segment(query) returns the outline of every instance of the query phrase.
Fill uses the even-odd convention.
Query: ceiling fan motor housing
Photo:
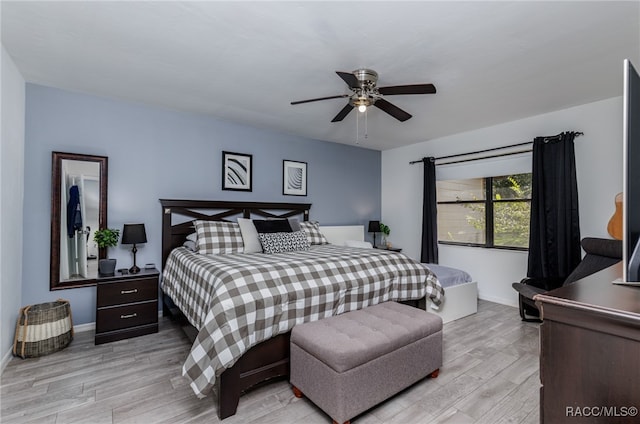
[[[361,86],[365,87],[366,86],[376,86],[378,79],[378,73],[373,70],[369,69],[358,69],[352,72],[360,82]]]
[[[373,105],[379,96],[375,87],[378,79],[378,73],[373,70],[364,68],[355,70],[352,72],[358,80],[361,86],[352,88],[354,94],[350,99],[349,103],[354,107],[365,106],[369,106]]]

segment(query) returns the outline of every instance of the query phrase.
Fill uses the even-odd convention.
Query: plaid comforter
[[[187,377],[194,392],[201,398],[213,388],[216,376],[229,367],[251,347],[276,335],[288,332],[297,324],[316,320],[387,301],[417,299],[427,296],[438,306],[445,294],[436,277],[427,267],[404,255],[386,250],[351,248],[332,245],[311,246],[311,250],[278,254],[246,253],[209,256],[196,254],[184,248],[176,248],[168,258],[163,274],[162,288],[174,301],[190,322],[199,332],[183,367],[183,375]]]

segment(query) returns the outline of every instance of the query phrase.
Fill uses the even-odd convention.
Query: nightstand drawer
[[[156,275],[152,277],[129,279],[122,281],[103,283],[99,283],[97,293],[97,307],[100,308],[102,307],[151,300],[156,300],[158,296],[158,279]]]
[[[96,331],[99,333],[127,328],[141,325],[157,323],[158,315],[158,309],[157,300],[115,307],[98,309],[96,319]]]

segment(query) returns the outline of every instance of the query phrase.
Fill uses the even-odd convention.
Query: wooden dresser
[[[136,274],[118,274],[114,276],[97,278],[97,303],[95,344],[100,344],[128,338],[158,332],[158,293],[159,271],[155,269],[145,269]]]
[[[540,332],[540,377],[542,385],[540,392],[540,415],[542,423],[640,423],[640,313],[640,287],[630,287],[611,284],[622,274],[622,264],[618,264],[564,287],[535,297],[543,319]]]

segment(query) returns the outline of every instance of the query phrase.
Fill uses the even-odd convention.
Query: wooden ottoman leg
[[[339,423],[334,420],[332,420],[332,424],[341,424]],[[344,424],[350,424],[350,420],[343,423]]]
[[[437,378],[439,375],[439,369],[437,369],[431,373],[430,376],[432,378]]]
[[[303,397],[303,393],[295,386],[292,386],[293,392],[295,397],[297,398],[301,398]]]

